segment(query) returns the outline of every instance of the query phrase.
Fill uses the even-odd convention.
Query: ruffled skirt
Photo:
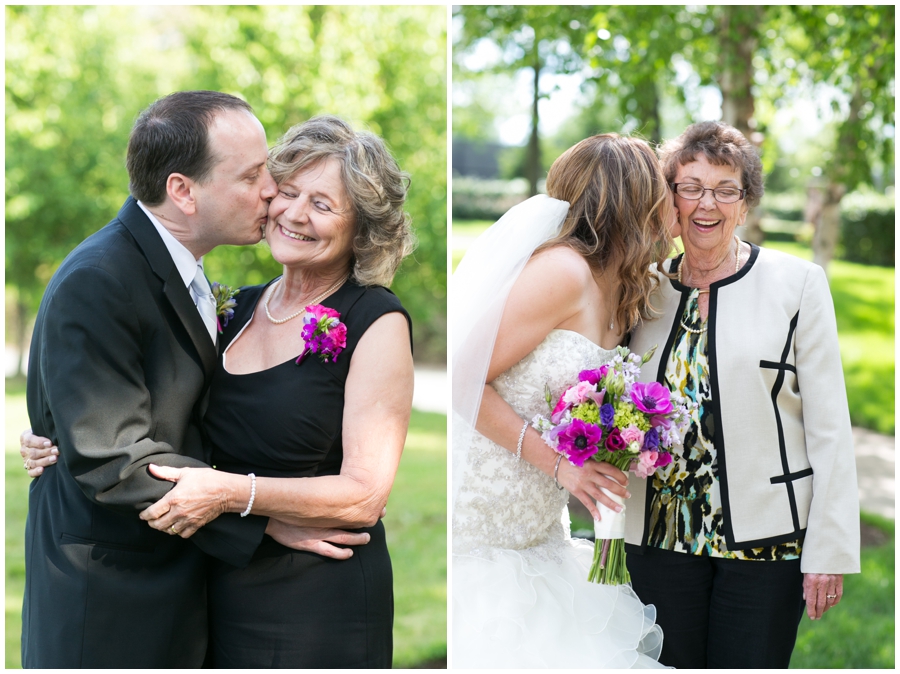
[[[562,543],[519,550],[480,548],[469,555],[453,554],[453,666],[463,668],[653,668],[663,667],[656,661],[662,646],[662,631],[655,623],[655,607],[643,605],[629,586],[606,586],[586,581],[594,546],[588,541],[570,539]]]

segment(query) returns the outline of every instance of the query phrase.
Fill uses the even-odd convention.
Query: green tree
[[[70,250],[112,217],[128,193],[124,161],[129,129],[138,112],[157,98],[178,89],[215,89],[239,95],[252,104],[273,142],[291,126],[321,112],[337,114],[384,137],[404,170],[412,176],[408,208],[421,245],[399,272],[394,288],[414,317],[417,357],[440,361],[446,354],[446,21],[443,7],[106,7],[6,7],[6,254],[7,284],[18,305],[19,343],[52,273]],[[263,246],[217,250],[207,258],[210,277],[231,284],[261,283],[279,272]]]
[[[624,127],[654,143],[661,142],[661,107],[662,92],[675,75],[672,59],[686,45],[685,27],[679,28],[678,22],[687,20],[684,10],[673,6],[648,7],[629,5],[598,6],[590,22],[592,30],[586,34],[582,48],[593,70],[590,78],[597,83],[597,91],[602,91],[606,100],[613,98],[618,101]]]
[[[446,353],[446,36],[443,7],[221,7],[208,7],[184,30],[197,65],[197,80],[206,88],[240,93],[253,105],[273,142],[291,126],[322,112],[332,112],[383,137],[412,182],[407,206],[420,243],[416,252],[402,267],[392,287],[408,307],[414,322],[417,359],[443,361]],[[254,250],[221,248],[209,256],[211,273],[220,273],[227,283],[259,283],[279,272],[263,244]]]
[[[484,69],[488,72],[515,72],[527,68],[532,76],[531,127],[525,165],[525,175],[529,184],[529,195],[537,194],[542,168],[539,129],[539,101],[547,95],[541,92],[540,77],[544,72],[571,73],[583,66],[583,61],[578,49],[584,40],[592,10],[584,7],[519,5],[494,6],[462,5],[455,14],[462,19],[462,26],[455,47],[458,68],[463,58],[485,40],[493,43],[501,54],[501,62]]]
[[[834,146],[824,164],[824,184],[821,188],[823,202],[818,214],[816,231],[813,241],[814,261],[826,268],[834,253],[840,230],[840,204],[843,196],[861,184],[875,183],[873,172],[876,167],[889,172],[894,162],[893,135],[884,133],[885,127],[894,128],[895,64],[895,8],[891,5],[877,6],[793,6],[784,10],[802,31],[794,32],[788,45],[790,56],[806,66],[795,70],[801,78],[832,87],[843,100],[834,99],[832,108],[838,120]]]
[[[125,8],[104,8],[27,6],[6,8],[6,279],[15,289],[17,346],[22,354],[28,320],[35,312],[48,280],[70,249],[114,215],[128,190],[124,161],[129,130],[136,113],[154,98],[160,86],[168,86],[179,71],[178,63],[166,59],[166,53],[156,53],[154,66],[137,54],[150,47]]]

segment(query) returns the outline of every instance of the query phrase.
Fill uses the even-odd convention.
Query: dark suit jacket
[[[28,409],[34,433],[51,438],[60,448],[59,461],[31,484],[26,532],[26,583],[23,613],[22,663],[26,667],[200,667],[206,650],[205,558],[201,550],[240,567],[247,564],[262,538],[268,518],[223,515],[186,541],[150,528],[137,514],[174,486],[149,474],[146,465],[205,466],[197,409],[216,362],[216,350],[160,236],[133,198],[128,198],[115,220],[80,244],[62,264],[47,287],[36,321],[30,353],[27,394]]]

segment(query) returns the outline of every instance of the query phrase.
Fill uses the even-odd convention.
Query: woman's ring
[[[26,471],[30,470],[31,468],[30,464],[29,466],[30,459],[25,459],[23,463],[23,466]]]
[[[826,599],[830,599],[832,600],[837,598],[837,595],[832,595],[826,594]]]

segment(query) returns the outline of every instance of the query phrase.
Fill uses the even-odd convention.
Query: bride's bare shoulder
[[[556,285],[566,286],[566,290],[571,292],[577,288],[583,288],[593,281],[591,270],[583,256],[569,246],[561,244],[543,250],[533,255],[526,265],[524,272],[532,277],[544,277],[547,281],[551,281]]]

